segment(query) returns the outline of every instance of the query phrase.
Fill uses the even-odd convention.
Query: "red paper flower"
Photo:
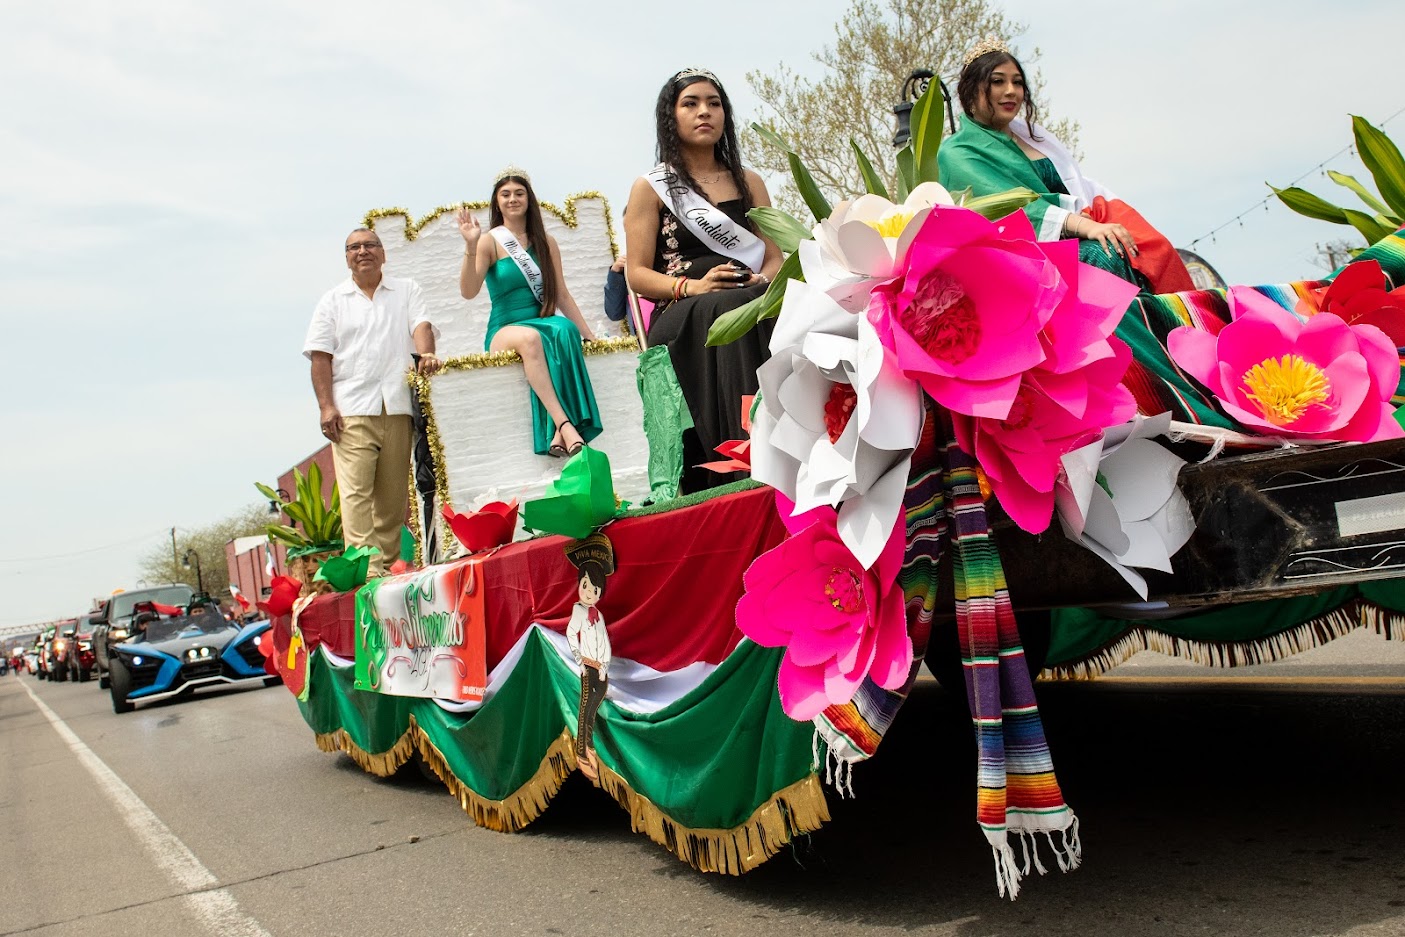
[[[1346,266],[1328,287],[1313,291],[1318,304],[1318,312],[1337,314],[1348,326],[1371,325],[1383,331],[1397,348],[1405,347],[1405,286],[1387,292],[1387,282],[1384,272],[1376,260],[1368,260]]]
[[[303,583],[294,578],[280,575],[273,579],[271,593],[267,600],[257,602],[257,607],[267,615],[270,619],[291,613],[294,603],[301,593]]]
[[[751,439],[729,440],[716,447],[717,452],[727,457],[726,459],[700,464],[698,467],[721,473],[728,473],[736,471],[751,471],[751,462],[750,457]],[[750,435],[751,429],[751,412],[755,395],[746,395],[741,398],[741,420],[743,429]]]
[[[518,503],[515,499],[509,502],[491,502],[469,515],[458,514],[446,506],[443,510],[443,515],[457,539],[471,553],[482,552],[512,541],[518,518]]]

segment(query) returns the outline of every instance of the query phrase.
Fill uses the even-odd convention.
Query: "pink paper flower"
[[[896,525],[873,568],[865,570],[838,536],[835,511],[825,506],[792,518],[793,505],[778,493],[777,506],[792,536],[752,562],[744,577],[746,591],[737,606],[737,626],[749,638],[762,646],[786,648],[777,676],[782,709],[794,720],[811,720],[829,706],[849,702],[866,675],[884,688],[896,688],[906,680],[913,661],[912,645],[906,629],[903,594],[896,581],[904,549],[903,524]]]
[[[975,457],[988,478],[992,491],[1005,511],[1024,531],[1041,534],[1051,523],[1055,501],[1055,485],[1062,471],[1062,456],[1095,440],[1105,427],[1128,421],[1135,413],[1135,403],[1130,393],[1118,383],[1132,355],[1126,344],[1113,339],[1114,357],[1087,365],[1084,378],[1088,391],[1084,416],[1075,416],[1042,388],[1037,374],[1026,377],[1005,420],[953,415],[953,426],[958,446]]]
[[[993,223],[968,209],[936,206],[930,212],[901,261],[897,275],[873,289],[868,315],[884,345],[894,351],[903,372],[918,381],[935,400],[954,412],[997,419],[1006,417],[1019,389],[1021,374],[1047,360],[1040,334],[1069,289],[1057,266],[1049,259],[1021,214]]]
[[[443,515],[457,539],[471,553],[481,552],[510,542],[513,537],[518,517],[518,504],[515,499],[509,502],[491,502],[469,515],[458,514],[446,506],[443,510]]]
[[[1228,292],[1233,320],[1215,336],[1190,327],[1173,330],[1166,345],[1174,361],[1212,391],[1229,417],[1269,435],[1363,442],[1405,436],[1405,430],[1392,419],[1393,407],[1388,402],[1400,379],[1400,361],[1390,338],[1377,327],[1364,324],[1351,326],[1334,313],[1320,312],[1303,323],[1285,309],[1251,289],[1236,287]]]
[[[1405,347],[1405,286],[1387,291],[1387,280],[1379,263],[1373,259],[1347,265],[1329,286],[1313,292],[1319,304],[1318,311],[1336,314],[1349,325],[1372,325],[1382,330],[1397,348]]]

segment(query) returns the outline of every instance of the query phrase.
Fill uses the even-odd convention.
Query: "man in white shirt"
[[[411,440],[411,392],[405,381],[406,371],[415,365],[411,354],[419,354],[418,371],[428,375],[442,366],[434,351],[439,331],[428,318],[420,286],[411,279],[381,275],[386,254],[376,233],[362,227],[348,235],[344,252],[352,276],[323,295],[314,312],[302,353],[311,360],[311,377],[319,408],[322,434],[332,443],[336,478],[339,485],[345,545],[378,547],[381,552],[370,559],[370,576],[380,575],[399,556],[400,532],[407,513]]]

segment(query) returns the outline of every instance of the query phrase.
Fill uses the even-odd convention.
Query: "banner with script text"
[[[481,700],[486,686],[484,607],[480,560],[470,560],[375,580],[363,587],[356,596],[355,688],[389,695],[433,698],[463,702]]]

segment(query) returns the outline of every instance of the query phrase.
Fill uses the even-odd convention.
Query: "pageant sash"
[[[490,233],[501,246],[522,272],[538,302],[544,302],[544,291],[542,273],[537,263],[521,245],[512,233],[503,225],[491,229]]]
[[[718,253],[743,263],[755,273],[761,270],[765,256],[765,246],[762,240],[692,189],[667,164],[660,164],[644,175],[664,204],[681,209],[680,220],[702,243],[710,246]]]

